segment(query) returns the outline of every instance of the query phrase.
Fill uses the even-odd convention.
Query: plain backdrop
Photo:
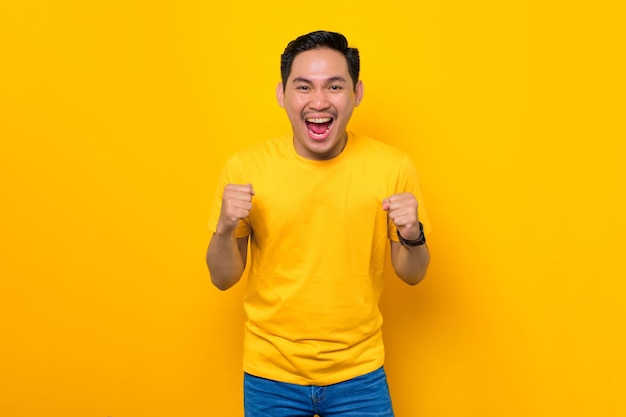
[[[212,287],[204,262],[208,215],[217,176],[225,160],[237,149],[290,131],[287,118],[275,99],[280,54],[288,41],[314,29],[342,31],[361,52],[365,96],[349,127],[407,151],[418,166],[433,231],[428,238],[433,260],[426,280],[415,288],[404,285],[389,272],[382,301],[389,381],[398,417],[625,416],[625,223],[624,216],[626,80],[624,2],[452,0],[385,1],[254,2],[79,0],[4,2],[0,7],[0,410],[2,417],[160,417],[241,416],[242,297],[246,279],[226,293]]]

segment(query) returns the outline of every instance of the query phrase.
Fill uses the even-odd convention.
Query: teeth
[[[329,118],[307,118],[306,120],[307,122],[319,124],[320,123],[327,123],[331,121],[333,119]]]

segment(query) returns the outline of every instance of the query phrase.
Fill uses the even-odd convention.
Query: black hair
[[[359,53],[357,48],[348,47],[348,42],[345,36],[340,33],[324,31],[316,31],[301,36],[289,43],[281,56],[281,76],[284,90],[288,78],[290,74],[293,61],[298,54],[305,51],[318,48],[329,48],[341,52],[346,58],[349,73],[355,89],[359,79],[360,63]]]

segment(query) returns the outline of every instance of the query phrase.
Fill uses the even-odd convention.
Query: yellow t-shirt
[[[226,164],[219,183],[210,225],[214,232],[219,215],[223,187],[229,183],[252,184],[255,192],[250,217],[240,223],[236,237],[250,236],[250,266],[244,304],[246,315],[243,365],[246,373],[269,379],[303,385],[329,385],[373,371],[383,365],[384,351],[381,329],[383,320],[378,307],[382,286],[388,239],[397,240],[395,227],[382,208],[382,200],[395,193],[412,192],[417,197],[419,217],[425,228],[429,228],[423,205],[416,170],[406,154],[390,146],[363,136],[350,133],[343,153],[331,160],[315,161],[302,158],[295,151],[291,137],[282,137],[260,143],[236,154]]]

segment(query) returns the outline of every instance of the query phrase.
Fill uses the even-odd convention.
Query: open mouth
[[[306,126],[310,136],[317,139],[321,139],[325,137],[329,132],[333,122],[333,118],[326,117],[324,118],[309,118],[305,119]]]

